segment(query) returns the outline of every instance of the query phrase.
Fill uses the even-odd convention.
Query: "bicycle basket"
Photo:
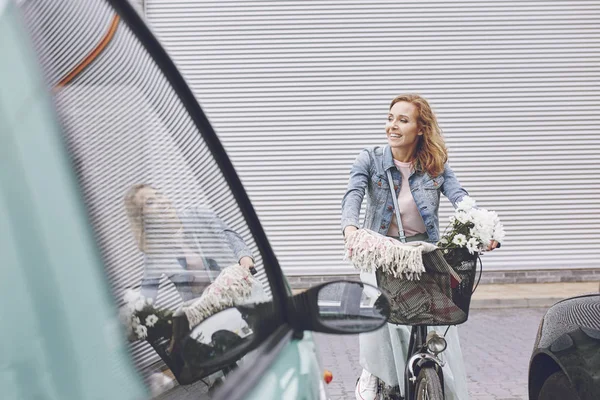
[[[395,277],[376,269],[377,285],[389,296],[390,304],[390,314],[389,323],[405,325],[456,325],[464,323],[468,318],[469,308],[476,272],[478,255],[469,253],[465,248],[458,249],[448,249],[446,254],[439,249],[432,252],[423,254],[423,262],[426,272],[422,274],[419,280],[409,280]],[[450,268],[456,273],[457,279],[450,272]]]

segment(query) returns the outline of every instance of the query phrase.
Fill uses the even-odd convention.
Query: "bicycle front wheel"
[[[416,400],[443,400],[444,398],[440,378],[434,367],[426,367],[421,369],[417,378],[416,387]]]

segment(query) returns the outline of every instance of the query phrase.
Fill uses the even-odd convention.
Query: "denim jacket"
[[[241,235],[227,226],[223,220],[213,211],[207,208],[194,206],[186,208],[180,216],[183,225],[186,238],[186,243],[196,249],[201,250],[204,256],[215,260],[221,269],[236,263],[243,257],[247,256],[253,258],[252,254]]]
[[[388,183],[386,170],[391,169],[393,182],[396,188],[396,196],[398,196],[402,182],[401,175],[394,163],[390,146],[377,146],[364,149],[357,157],[351,169],[347,190],[342,201],[342,216],[341,220],[342,230],[349,225],[360,227],[359,220],[361,205],[366,193],[367,201],[365,217],[362,227],[375,231],[381,234],[386,235],[394,213],[393,202]],[[439,219],[438,214],[440,197],[440,193],[444,194],[454,206],[468,193],[461,186],[450,166],[446,163],[443,173],[436,177],[431,177],[428,173],[412,172],[408,180],[412,194],[425,226],[429,242],[436,243],[439,239]]]

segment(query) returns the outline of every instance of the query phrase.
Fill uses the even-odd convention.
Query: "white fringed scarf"
[[[223,269],[213,283],[206,288],[200,297],[184,303],[180,309],[186,316],[191,329],[201,322],[201,321],[225,308],[244,303],[246,302],[258,285],[262,291],[262,284],[252,275],[247,267],[237,264]]]
[[[403,243],[393,238],[385,236],[373,231],[366,229],[359,229],[356,231],[352,232],[347,235],[345,246],[345,259],[350,260],[356,269],[367,272],[371,272],[375,269],[379,269],[396,277],[411,280],[419,280],[420,276],[425,270],[423,263],[422,254],[435,250],[436,246],[426,242],[419,242]]]

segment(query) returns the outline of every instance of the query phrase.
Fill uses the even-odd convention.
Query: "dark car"
[[[557,303],[547,311],[540,324],[529,368],[529,400],[595,400],[600,399],[600,293],[579,296],[563,300]]]

